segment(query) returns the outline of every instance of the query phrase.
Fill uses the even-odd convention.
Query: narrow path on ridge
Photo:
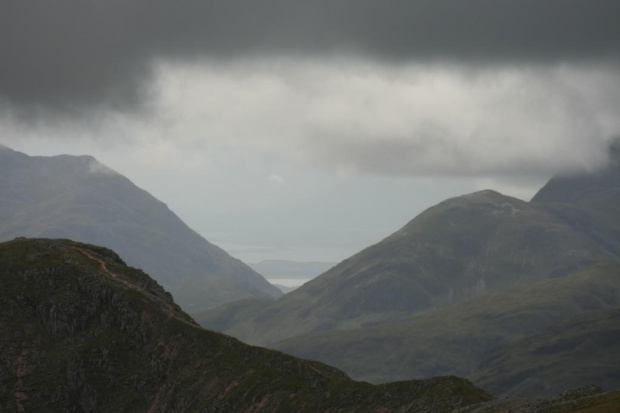
[[[114,279],[119,281],[127,287],[145,294],[152,296],[149,292],[123,279],[108,269],[105,261],[93,255],[89,252],[83,249],[79,248],[75,248],[76,250],[89,259],[94,261],[98,263],[102,271],[107,274]],[[162,303],[167,311],[168,315],[177,319],[193,327],[198,328],[202,328],[198,326],[183,319],[176,315],[175,309],[169,304],[164,302]]]

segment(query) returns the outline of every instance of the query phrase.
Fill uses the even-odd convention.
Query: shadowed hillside
[[[354,378],[379,382],[452,374],[469,377],[478,385],[497,395],[506,393],[518,397],[550,396],[572,387],[595,383],[609,390],[620,387],[617,362],[620,357],[620,323],[614,324],[620,304],[620,263],[611,261],[592,265],[575,274],[469,300],[441,309],[412,316],[403,320],[370,328],[351,330],[339,330],[293,337],[276,344],[275,348],[300,357],[322,361],[342,369]],[[517,384],[524,390],[517,391]],[[525,385],[522,381],[535,384]]]
[[[233,338],[202,329],[174,303],[168,293],[142,271],[127,267],[115,253],[107,249],[65,240],[18,240],[0,244],[0,410],[10,412],[170,412],[367,412],[449,412],[458,407],[489,400],[489,396],[463,379],[447,377],[377,386],[352,381],[340,371],[321,363],[305,361],[274,351],[248,346]]]

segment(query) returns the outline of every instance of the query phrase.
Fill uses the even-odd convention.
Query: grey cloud
[[[331,140],[317,139],[315,148],[318,158],[328,165],[377,175],[410,176],[479,177],[499,177],[510,182],[528,181],[549,177],[557,173],[596,168],[609,162],[609,141],[599,139],[575,139],[562,142],[567,148],[558,151],[559,143],[552,150],[535,153],[520,150],[504,141],[504,149],[498,146],[486,147],[478,141],[473,147],[459,147],[453,140],[436,138],[426,140],[417,138],[408,140],[401,139],[355,142],[335,139]]]
[[[138,107],[147,100],[155,62],[160,59],[227,58],[261,56],[302,56],[347,55],[391,61],[447,60],[474,64],[553,63],[568,61],[616,61],[620,55],[620,25],[616,24],[620,11],[618,0],[470,0],[314,0],[310,1],[278,0],[105,0],[6,0],[0,15],[0,101],[20,111],[52,111],[77,117],[92,108],[106,108],[121,111]]]

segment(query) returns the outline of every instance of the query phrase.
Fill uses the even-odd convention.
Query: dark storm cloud
[[[620,2],[616,0],[349,0],[174,0],[5,0],[0,15],[0,100],[16,108],[35,110],[54,110],[78,114],[91,107],[134,108],[145,99],[152,74],[153,62],[159,59],[188,59],[200,57],[227,58],[278,55],[315,55],[344,54],[391,61],[443,59],[476,64],[551,63],[562,61],[581,61],[616,60],[620,54]]]

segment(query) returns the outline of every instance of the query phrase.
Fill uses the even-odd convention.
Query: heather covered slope
[[[620,304],[620,262],[608,261],[591,265],[575,274],[469,300],[441,309],[427,312],[398,321],[364,329],[332,331],[294,337],[276,344],[275,348],[300,357],[322,361],[342,369],[354,378],[379,382],[453,374],[472,378],[475,383],[496,394],[507,393],[521,397],[549,396],[576,386],[595,384],[611,389],[620,387],[616,360],[620,357],[619,322],[615,331],[606,311],[613,315]],[[582,335],[575,335],[572,342],[560,353],[560,346],[538,355],[529,343],[529,339],[542,333],[547,342],[563,342],[561,331],[575,325],[579,319],[585,327],[585,320],[592,320],[590,327],[581,329]],[[536,382],[539,386],[522,386],[523,391],[517,393],[514,387],[526,380],[531,383]],[[583,351],[571,351],[580,345]],[[517,357],[522,351],[529,356]],[[600,346],[594,345],[600,335]],[[495,352],[499,353],[487,360],[490,354]],[[487,367],[476,370],[481,364]]]
[[[618,413],[620,410],[620,391],[605,392],[601,389],[594,386],[585,386],[566,391],[548,399],[501,399],[490,402],[458,409],[452,413]]]
[[[184,224],[166,205],[135,185],[131,181],[88,156],[31,157],[0,146],[0,240],[9,240],[17,236],[67,238],[113,248],[130,264],[144,269],[174,294],[176,300],[187,312],[199,312],[230,301],[245,298],[274,299],[282,294],[257,273],[216,246],[211,244]]]
[[[567,275],[598,260],[613,256],[594,240],[559,217],[546,206],[537,206],[489,190],[447,200],[428,209],[391,236],[344,261],[332,269],[244,320],[231,317],[235,324],[217,326],[223,331],[253,343],[269,345],[288,337],[327,330],[354,329],[397,319],[496,291],[503,291],[546,279]],[[200,321],[207,328],[213,317],[202,315]],[[226,318],[218,312],[218,321]]]
[[[489,400],[489,396],[463,379],[447,377],[377,386],[352,381],[340,371],[320,363],[301,360],[278,352],[245,345],[233,338],[202,329],[173,302],[170,295],[143,272],[126,266],[115,253],[107,249],[65,240],[17,239],[0,245],[0,410],[10,412],[34,411],[135,412],[318,412],[450,412],[455,408]]]
[[[596,384],[608,390],[620,388],[620,320],[620,305],[608,309],[589,312],[552,326],[538,334],[516,341],[493,352],[469,377],[478,385],[496,394],[506,394],[512,397],[526,397],[533,394],[546,397],[554,395],[566,389],[586,384]]]

